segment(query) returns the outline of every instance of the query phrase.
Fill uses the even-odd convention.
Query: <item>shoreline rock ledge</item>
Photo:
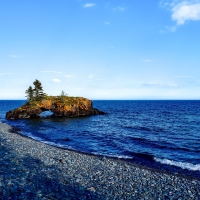
[[[93,108],[92,101],[88,99],[81,97],[70,97],[68,96],[64,98],[60,98],[59,96],[55,96],[55,97],[51,96],[44,99],[40,101],[30,102],[28,102],[24,105],[20,107],[10,111],[6,113],[6,119],[12,120],[21,119],[40,118],[40,114],[45,111],[50,111],[53,113],[51,117],[69,117],[67,118],[86,116],[96,115],[100,115],[107,114],[95,108]]]

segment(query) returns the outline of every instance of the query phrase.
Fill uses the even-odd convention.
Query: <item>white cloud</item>
[[[62,72],[54,71],[41,71],[44,73],[60,73]]]
[[[121,11],[121,12],[125,11],[126,8],[124,7],[119,6],[115,8],[112,9],[115,11]]]
[[[6,74],[0,74],[0,76],[2,76],[11,75],[8,73],[4,73]]]
[[[175,32],[177,28],[177,26],[171,26],[166,28],[171,32]]]
[[[153,62],[153,60],[148,59],[144,59],[143,62],[150,63],[148,62]]]
[[[105,25],[110,25],[110,22],[107,22],[106,20]]]
[[[64,77],[69,78],[73,78],[77,75],[64,75]]]
[[[186,21],[191,20],[200,20],[200,3],[192,3],[187,1],[183,1],[183,2],[176,5],[172,8],[172,20],[176,21],[177,23],[177,25],[183,25]]]
[[[173,76],[176,78],[192,78],[194,77],[188,76]]]
[[[89,80],[90,79],[94,77],[96,75],[88,75]]]
[[[176,84],[170,84],[166,86],[170,87],[178,87],[178,85]]]
[[[52,79],[52,82],[57,83],[62,82],[60,81],[62,80],[58,79],[54,78],[56,79]]]
[[[13,58],[18,58],[23,57],[25,56],[15,55],[8,55]]]
[[[160,30],[161,35],[162,34],[168,32],[172,32],[172,33],[176,31],[177,27],[178,26],[166,26],[166,27]]]
[[[174,84],[170,84],[158,83],[154,82],[151,82],[142,84],[143,86],[152,87],[178,87],[178,85]]]
[[[180,0],[161,0],[160,2],[160,6],[164,8],[167,8],[171,13],[171,19],[174,21],[176,21],[177,26],[182,25],[187,21],[195,21],[200,20],[200,0],[184,0],[186,1]],[[171,29],[169,26],[170,31],[173,32],[176,30],[176,26],[172,26]]]
[[[160,30],[160,33],[163,34],[167,32],[175,32],[177,30],[177,26],[166,26],[165,28]]]
[[[169,0],[160,0],[159,5],[164,8],[165,7],[169,7],[171,3],[170,2]]]
[[[92,7],[96,5],[97,4],[92,3],[88,3],[86,4],[82,7],[87,8]]]
[[[160,83],[156,83],[150,82],[148,83],[144,83],[143,86],[162,86],[162,84]]]

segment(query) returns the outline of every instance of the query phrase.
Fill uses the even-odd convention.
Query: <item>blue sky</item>
[[[200,99],[200,0],[155,0],[151,1],[143,0],[115,0],[111,1],[103,0],[29,0],[1,0],[0,5],[0,99],[25,99],[25,91],[35,79],[41,80],[45,92],[51,95],[59,95],[63,90],[71,96],[82,96],[92,99]]]

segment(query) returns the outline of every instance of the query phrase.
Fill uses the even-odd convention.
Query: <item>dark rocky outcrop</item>
[[[11,120],[18,119],[35,118],[39,118],[41,113],[44,111],[49,111],[53,112],[52,118],[53,117],[72,117],[87,116],[94,115],[105,114],[104,112],[100,111],[92,106],[92,101],[88,99],[80,97],[67,97],[60,99],[62,98],[56,97],[46,97],[48,98],[42,100],[38,102],[30,103],[29,102],[17,109],[10,111],[6,113],[6,118]]]

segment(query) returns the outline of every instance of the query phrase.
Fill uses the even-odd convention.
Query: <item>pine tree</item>
[[[61,97],[65,97],[69,95],[62,90],[61,93],[60,97],[61,95]]]
[[[38,100],[36,101],[41,100],[47,95],[43,92],[43,88],[42,85],[40,81],[36,79],[33,83],[35,87],[34,88],[34,96],[35,100]]]
[[[62,102],[63,104],[65,101],[67,95],[69,95],[62,90],[61,92],[60,99]]]
[[[33,101],[34,97],[34,91],[32,87],[33,86],[29,86],[29,88],[24,92],[28,95],[26,95],[28,101],[31,102]]]

